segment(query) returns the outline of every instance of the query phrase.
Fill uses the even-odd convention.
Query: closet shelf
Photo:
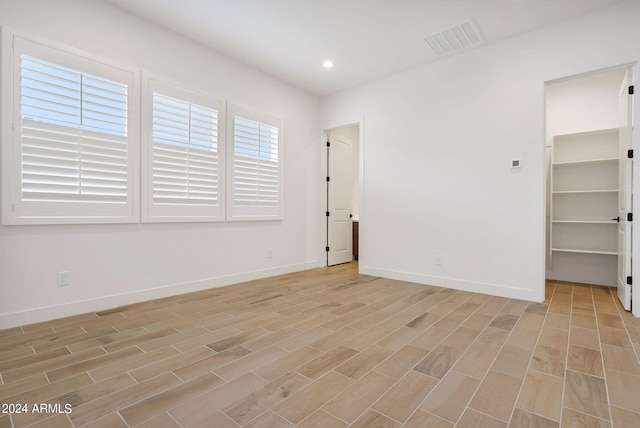
[[[598,277],[599,283],[614,281],[615,277],[608,275],[617,270],[618,244],[618,223],[611,219],[618,216],[618,181],[619,157],[618,129],[596,131],[554,136],[551,149],[550,186],[550,223],[549,241],[550,263],[549,268],[558,279],[573,280],[578,278],[584,281],[589,276]],[[607,272],[608,280],[602,279],[599,271]]]
[[[553,166],[558,166],[586,164],[601,163],[616,163],[620,160],[616,157],[617,158],[607,158],[585,159],[576,160],[562,161],[557,161],[552,163]]]
[[[604,189],[596,190],[585,189],[581,190],[555,190],[551,192],[554,194],[579,194],[600,193],[618,193],[618,189]]]
[[[552,248],[551,250],[554,252],[560,252],[577,253],[584,254],[607,255],[616,256],[619,254],[616,252],[606,251],[590,250],[586,250],[566,248]]]
[[[555,219],[551,219],[552,223],[556,223],[577,224],[597,224],[612,225],[616,225],[619,223],[614,220],[569,220]]]

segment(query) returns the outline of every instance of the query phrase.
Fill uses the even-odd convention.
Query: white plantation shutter
[[[215,221],[224,219],[224,190],[223,186],[224,158],[224,120],[218,119],[224,116],[224,107],[221,100],[210,98],[174,87],[149,78],[147,82],[149,111],[145,115],[150,123],[145,126],[149,133],[146,138],[146,155],[143,161],[146,169],[146,190],[143,220],[151,222],[156,221]]]
[[[133,166],[137,158],[137,148],[131,141],[131,120],[130,101],[132,89],[133,72],[115,68],[86,58],[14,37],[14,106],[12,159],[10,178],[12,183],[10,207],[10,215],[3,215],[5,224],[34,223],[105,222],[126,222],[135,221]]]
[[[242,106],[232,105],[232,111],[229,118],[232,131],[233,155],[230,160],[229,182],[231,194],[229,199],[228,214],[228,220],[269,220],[281,218],[282,197],[281,192],[281,175],[282,169],[280,153],[281,129],[281,120],[277,117]]]
[[[72,70],[22,54],[22,89],[21,97],[22,111],[21,130],[22,137],[21,176],[21,200],[26,201],[64,201],[127,204],[127,135],[126,131],[127,105],[127,86]]]

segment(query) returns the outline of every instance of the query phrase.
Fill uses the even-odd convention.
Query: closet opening
[[[631,250],[632,224],[630,220],[632,191],[632,162],[627,152],[631,148],[632,98],[628,93],[633,71],[629,66],[549,82],[545,84],[546,116],[546,175],[547,179],[546,248],[546,280],[614,287],[625,309],[631,310]]]

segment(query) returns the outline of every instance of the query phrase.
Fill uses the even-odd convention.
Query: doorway
[[[327,176],[326,187],[326,251],[327,255],[326,264],[330,266],[350,262],[358,259],[359,217],[359,176],[360,128],[359,123],[326,131],[327,142],[326,167]]]
[[[626,213],[619,214],[620,209],[631,212],[631,161],[627,159],[627,150],[630,146],[630,132],[625,132],[624,123],[626,119],[625,103],[632,103],[626,92],[628,87],[627,75],[632,77],[632,68],[625,67],[545,83],[546,113],[547,223],[546,279],[616,287],[629,297],[630,289],[626,277],[630,277],[631,223],[626,221]],[[630,309],[630,300],[622,296],[621,300],[626,309]]]

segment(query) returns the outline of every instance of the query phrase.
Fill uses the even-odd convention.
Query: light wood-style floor
[[[0,414],[0,428],[30,426],[53,427],[319,427],[640,427],[640,321],[622,310],[610,288],[551,282],[547,286],[547,303],[540,304],[359,275],[355,263],[277,277],[0,331],[0,402],[5,410],[16,411],[15,404],[27,405],[27,413]],[[48,413],[34,413],[33,405],[45,404]]]

